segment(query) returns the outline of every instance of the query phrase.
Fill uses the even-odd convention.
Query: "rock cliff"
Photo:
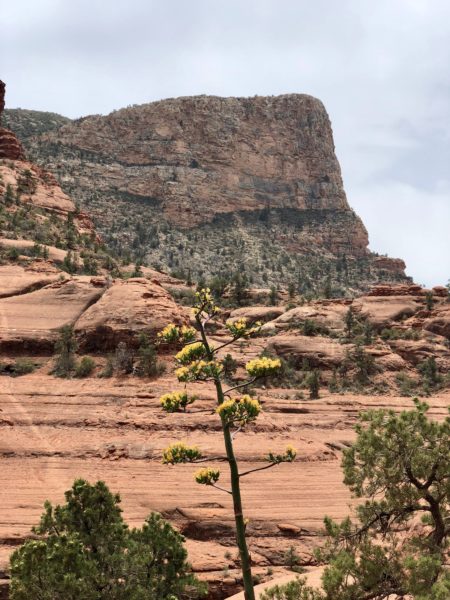
[[[403,261],[376,256],[368,251],[368,236],[364,225],[348,205],[334,148],[331,125],[321,101],[306,95],[293,94],[275,97],[225,98],[202,96],[171,99],[116,111],[107,116],[92,116],[75,121],[28,139],[26,143],[33,158],[58,174],[63,189],[91,212],[97,227],[112,248],[178,274],[189,273],[194,278],[241,272],[255,282],[284,286],[291,282],[302,291],[319,291],[327,285],[335,295],[364,290],[371,283],[406,280]]]
[[[7,129],[0,127],[0,158],[12,159],[13,160],[24,159],[24,154],[22,146],[15,135]],[[3,112],[5,104],[5,86],[4,82],[0,80],[0,119]]]

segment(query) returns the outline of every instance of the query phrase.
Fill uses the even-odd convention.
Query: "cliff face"
[[[24,154],[22,146],[15,135],[7,129],[0,127],[0,159],[5,158],[7,159],[18,160],[24,159]],[[4,82],[0,80],[0,120],[4,110],[5,102],[4,98],[5,96],[5,86]]]
[[[108,242],[118,250],[130,250],[134,256],[178,273],[190,271],[194,277],[217,275],[225,272],[246,272],[256,283],[282,285],[302,281],[306,288],[315,289],[328,281],[339,293],[366,288],[370,282],[405,280],[403,261],[376,261],[368,249],[368,236],[365,227],[347,203],[338,162],[335,155],[330,120],[321,102],[307,95],[286,95],[278,97],[224,98],[202,96],[171,99],[117,111],[105,117],[92,115],[28,140],[32,156],[59,175],[62,187],[92,213],[98,228]]]

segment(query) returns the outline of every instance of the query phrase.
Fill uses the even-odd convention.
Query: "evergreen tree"
[[[266,592],[260,600],[389,600],[405,598],[416,600],[447,600],[450,596],[450,573],[447,560],[450,543],[450,416],[440,423],[427,418],[428,406],[415,399],[415,409],[398,414],[390,410],[369,411],[362,415],[356,429],[358,438],[351,448],[344,451],[343,466],[345,483],[356,497],[366,499],[356,509],[356,521],[346,518],[341,524],[325,518],[328,542],[317,554],[318,559],[327,563],[322,580],[322,590],[313,590],[300,580],[288,586],[279,586]]]
[[[60,329],[60,336],[55,345],[56,358],[55,365],[53,369],[54,374],[59,377],[68,377],[75,368],[75,355],[77,348],[77,344],[74,335],[72,326],[66,325]]]
[[[121,517],[120,498],[117,494],[112,494],[104,483],[100,481],[93,485],[83,480],[77,480],[66,494],[66,504],[54,507],[47,501],[39,526],[34,529],[41,539],[26,541],[11,557],[11,581],[10,600],[121,600],[126,598],[132,600],[170,600],[183,597],[188,592],[190,598],[197,598],[204,593],[204,588],[190,572],[182,536],[157,514],[151,513],[141,529],[129,529]]]

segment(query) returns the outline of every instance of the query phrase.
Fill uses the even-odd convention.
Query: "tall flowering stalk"
[[[242,383],[225,389],[223,364],[218,358],[218,351],[240,339],[251,337],[259,331],[261,323],[249,325],[245,319],[225,323],[232,339],[215,348],[209,341],[206,332],[206,324],[218,316],[219,310],[215,304],[209,289],[204,289],[197,293],[194,308],[196,328],[185,327],[179,328],[172,324],[166,326],[159,336],[160,340],[169,343],[181,343],[184,347],[174,356],[178,365],[176,376],[180,382],[212,381],[215,385],[217,404],[216,413],[221,420],[226,456],[230,471],[231,481],[231,490],[219,486],[220,470],[212,467],[204,467],[194,475],[197,483],[214,487],[232,495],[236,532],[236,539],[240,556],[243,579],[245,600],[255,600],[250,556],[246,539],[246,521],[244,517],[241,497],[240,482],[241,478],[255,472],[273,467],[283,462],[293,462],[297,451],[289,445],[284,453],[276,455],[269,453],[266,458],[267,462],[264,466],[240,472],[234,451],[233,442],[235,435],[249,424],[255,421],[261,411],[260,402],[248,395],[231,394],[253,383],[260,378],[265,378],[278,372],[281,367],[280,360],[263,357],[252,360],[245,366],[249,378]],[[190,447],[179,441],[167,448],[163,454],[163,462],[169,464],[206,461],[196,446]],[[190,396],[184,391],[167,394],[161,398],[162,409],[169,412],[184,411],[195,401],[195,397]]]

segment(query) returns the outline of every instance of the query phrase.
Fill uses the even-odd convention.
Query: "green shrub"
[[[308,375],[307,379],[307,383],[309,390],[310,395],[310,399],[319,399],[320,379],[320,375],[319,370],[315,369]]]
[[[141,334],[139,339],[140,345],[137,354],[138,360],[135,369],[136,375],[143,377],[155,377],[160,375],[164,372],[166,368],[164,363],[158,360],[157,350],[154,344],[151,343],[146,334]]]
[[[120,498],[118,494],[112,494],[104,483],[100,481],[93,485],[78,479],[66,493],[66,504],[54,507],[47,501],[39,526],[34,529],[40,539],[28,540],[11,555],[10,600],[118,600],[122,599],[151,600],[173,600],[177,598],[200,598],[206,590],[190,572],[183,537],[157,513],[150,513],[141,529],[130,529],[121,517]]]
[[[84,356],[78,364],[75,369],[75,377],[81,378],[88,377],[93,371],[95,367],[95,363],[93,359],[88,356]]]
[[[6,363],[0,363],[0,374],[8,375],[14,377],[23,375],[28,374],[34,371],[36,367],[35,363],[31,360],[27,358],[17,358],[14,362]]]
[[[100,372],[98,376],[98,377],[103,378],[109,378],[113,376],[114,370],[114,358],[112,355],[108,355],[107,358],[106,363],[104,367]]]
[[[19,358],[15,361],[14,370],[14,374],[18,376],[28,374],[34,371],[36,367],[35,363],[31,360],[27,358]]]
[[[399,389],[401,396],[413,396],[417,391],[418,382],[412,378],[406,373],[402,371],[396,374],[395,379]]]
[[[61,327],[59,334],[59,338],[55,345],[56,358],[54,367],[52,373],[59,377],[69,377],[76,367],[75,358],[75,353],[77,349],[77,344],[74,336],[73,327],[68,325]]]

